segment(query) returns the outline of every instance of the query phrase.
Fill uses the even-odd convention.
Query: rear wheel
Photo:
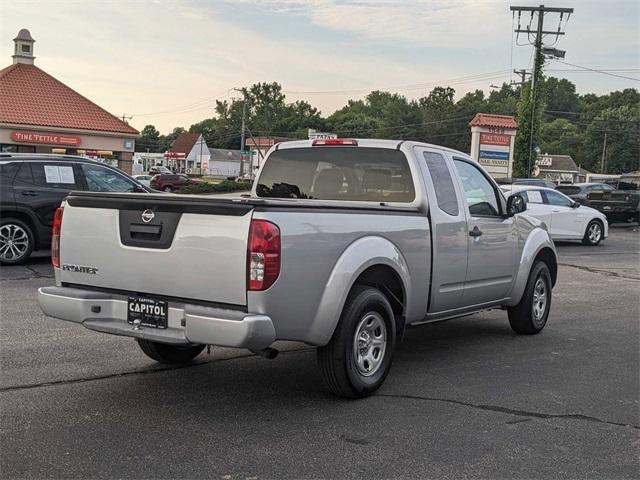
[[[201,353],[206,345],[198,345],[178,346],[165,344],[142,339],[136,339],[142,351],[150,358],[158,362],[166,364],[185,364],[191,361]]]
[[[587,226],[582,242],[586,245],[594,246],[598,245],[601,241],[603,236],[603,227],[601,222],[597,220],[592,220]]]
[[[365,397],[375,392],[383,383],[390,369],[396,338],[396,332],[394,314],[387,298],[377,289],[365,286],[356,286],[349,295],[338,324],[330,341],[326,346],[318,348],[317,353],[318,361],[322,376],[329,390],[336,395],[349,398]]]
[[[0,263],[5,264],[17,264],[22,262],[28,258],[34,249],[34,236],[30,227],[24,222],[20,220],[12,218],[3,218],[0,224]]]
[[[519,303],[515,306],[508,309],[508,316],[510,325],[515,332],[521,334],[536,334],[540,332],[546,324],[551,306],[552,294],[552,285],[550,273],[547,264],[541,261],[537,261],[532,268],[522,297]]]

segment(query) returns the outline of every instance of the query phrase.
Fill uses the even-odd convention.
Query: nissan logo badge
[[[148,223],[152,221],[155,217],[154,213],[151,209],[147,209],[142,212],[141,217],[143,222]]]

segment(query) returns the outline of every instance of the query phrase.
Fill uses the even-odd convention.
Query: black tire
[[[515,306],[508,309],[508,317],[511,328],[518,334],[537,334],[543,329],[547,322],[551,306],[552,296],[552,285],[550,272],[547,264],[542,261],[536,261],[531,269],[525,290],[519,303]],[[540,302],[536,302],[535,294],[538,287],[538,281],[542,282],[544,286],[545,299],[544,308],[540,316]],[[536,310],[534,303],[539,304]]]
[[[163,189],[163,191],[168,192],[173,192],[173,187],[169,186],[165,186]]]
[[[28,259],[33,251],[35,243],[35,238],[31,227],[26,223],[18,219],[7,217],[0,220],[0,232],[3,236],[0,236],[0,264],[13,265],[21,263]],[[20,244],[9,244],[10,241],[20,241]],[[24,241],[28,242],[26,244],[22,243]]]
[[[390,369],[396,341],[396,327],[394,315],[389,301],[378,289],[366,286],[356,285],[349,294],[339,321],[329,343],[325,346],[318,348],[317,353],[318,362],[323,380],[330,391],[339,396],[349,398],[361,398],[372,394],[382,385]],[[367,351],[372,353],[371,361],[368,365],[372,372],[364,375],[360,370],[368,368],[366,359],[361,366],[357,365],[355,343],[355,338],[361,325],[365,329],[370,320],[372,326],[371,335],[367,334],[366,347],[359,352]],[[384,343],[384,349],[376,346],[376,335],[379,342]],[[382,321],[386,331],[376,328]],[[375,357],[376,347],[380,356]],[[384,341],[381,340],[384,333]]]
[[[587,226],[585,232],[582,242],[585,245],[591,246],[595,246],[599,244],[603,238],[604,232],[604,227],[602,223],[598,220],[591,220]]]
[[[200,354],[206,345],[175,346],[142,339],[136,339],[142,351],[150,358],[158,362],[166,364],[184,364],[188,363]]]

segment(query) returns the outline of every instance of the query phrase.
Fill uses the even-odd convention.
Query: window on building
[[[27,44],[21,44],[21,49],[22,53],[30,53],[31,51],[31,46]]]

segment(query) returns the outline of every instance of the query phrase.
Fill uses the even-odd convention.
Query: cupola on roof
[[[14,55],[12,56],[14,64],[34,64],[35,57],[33,54],[33,45],[35,42],[28,29],[21,29],[13,40],[14,42]]]

